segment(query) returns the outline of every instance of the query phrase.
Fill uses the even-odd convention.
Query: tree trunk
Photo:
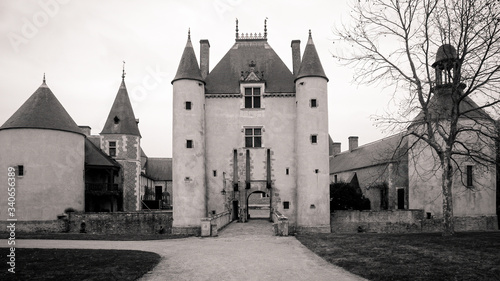
[[[443,201],[443,236],[450,236],[454,235],[453,205],[452,193],[453,173],[453,168],[451,164],[451,160],[449,155],[446,155],[442,165],[443,169],[442,181]]]

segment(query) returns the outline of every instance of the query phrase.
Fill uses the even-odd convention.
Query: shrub
[[[364,197],[362,193],[360,188],[344,182],[334,183],[330,185],[330,210],[370,210],[370,200]]]

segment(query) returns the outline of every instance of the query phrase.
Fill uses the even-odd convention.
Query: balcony
[[[122,190],[117,183],[85,183],[85,192],[90,194],[97,195],[118,195],[122,193]]]

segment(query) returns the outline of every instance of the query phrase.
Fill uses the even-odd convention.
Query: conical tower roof
[[[45,77],[43,83],[13,115],[0,127],[0,130],[22,128],[29,128],[46,129],[64,131],[76,133],[84,135],[81,130],[62,105],[48,87],[45,82]]]
[[[203,77],[202,79],[201,72],[194,52],[189,33],[188,35],[188,40],[181,58],[177,72],[175,77],[172,81],[172,83],[178,80],[183,79],[188,79],[197,80],[204,83]]]
[[[321,63],[314,44],[312,38],[311,32],[309,30],[309,36],[308,41],[306,46],[301,64],[295,80],[304,77],[324,77],[328,82],[328,78],[326,76]]]
[[[101,134],[125,134],[130,135],[141,136],[135,117],[132,107],[125,84],[124,80],[124,76],[122,76],[122,81],[119,89],[109,114]]]

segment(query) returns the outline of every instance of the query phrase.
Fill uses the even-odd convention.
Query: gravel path
[[[167,240],[143,241],[86,241],[64,240],[17,240],[16,247],[39,248],[81,248],[104,249],[127,249],[148,251],[160,254],[162,258],[159,264],[149,273],[139,280],[306,280],[365,280],[325,261],[309,250],[293,237],[278,237],[272,235],[272,224],[264,220],[251,220],[247,223],[238,223],[234,222],[220,232],[218,237],[212,238],[190,238]]]

